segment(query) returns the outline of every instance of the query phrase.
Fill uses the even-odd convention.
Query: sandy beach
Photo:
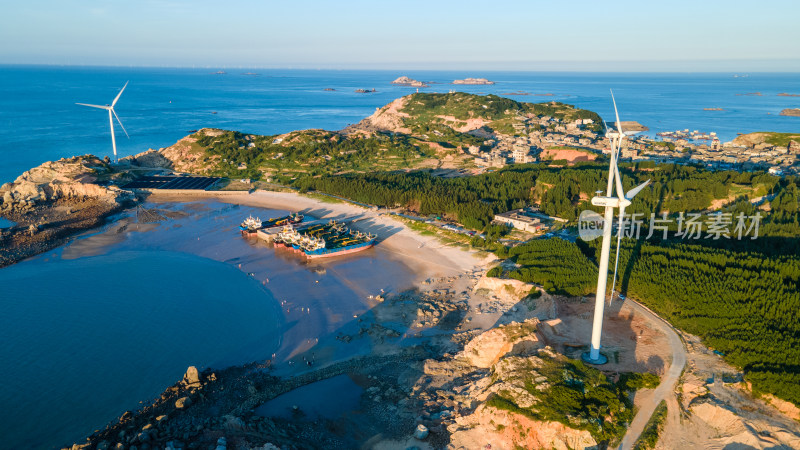
[[[402,444],[420,420],[441,436],[454,419],[434,418],[435,408],[454,403],[446,398],[434,399],[443,392],[427,358],[433,358],[456,370],[463,345],[487,330],[529,320],[545,321],[542,337],[554,350],[574,357],[588,339],[592,304],[584,299],[566,299],[545,294],[533,302],[524,299],[534,286],[517,281],[484,277],[493,257],[444,244],[435,237],[419,234],[395,216],[347,202],[289,192],[258,191],[253,193],[199,196],[158,195],[150,197],[142,206],[167,218],[160,223],[140,223],[131,210],[100,231],[88,233],[60,251],[63,260],[139,248],[184,253],[225,263],[258,281],[280,307],[280,341],[257,350],[263,355],[245,366],[207,368],[204,377],[215,371],[218,382],[208,378],[202,396],[179,381],[141,412],[89,439],[98,442],[124,429],[140,428],[160,414],[175,415],[176,398],[184,394],[210,405],[210,398],[224,406],[197,410],[162,428],[166,436],[194,428],[197,420],[209,421],[210,427],[228,428],[226,413],[245,418],[248,429],[265,428],[263,438],[293,443],[298,437],[289,433],[284,439],[276,429],[291,427],[329,439],[344,438],[297,417],[286,421],[252,412],[284,393],[293,393],[292,402],[301,409],[323,414],[314,397],[319,382],[345,374],[352,381],[336,378],[351,390],[343,394],[358,406],[341,414],[347,428],[365,428],[367,434],[385,434],[373,446]],[[314,261],[238,232],[238,223],[250,214],[264,218],[298,211],[310,218],[348,220],[351,227],[378,235],[378,245],[364,252]],[[615,356],[605,370],[648,370],[661,373],[670,361],[664,333],[654,326],[653,319],[623,303],[607,309],[606,349]],[[463,405],[452,404],[450,411],[472,411],[468,397]],[[347,437],[343,448],[366,439]],[[384,420],[398,431],[389,436]],[[425,449],[422,441],[412,439],[411,443]],[[647,401],[647,395],[637,396],[637,403]],[[213,436],[198,436],[194,439],[207,440]]]
[[[360,220],[354,225],[362,231],[378,235],[380,245],[390,250],[392,254],[401,259],[411,268],[425,278],[454,276],[465,271],[483,267],[487,261],[477,258],[474,252],[469,252],[455,247],[444,245],[432,236],[423,236],[411,230],[400,221],[388,215],[350,203],[334,201],[326,202],[311,197],[289,192],[257,191],[251,194],[222,197],[221,201],[238,204],[293,211],[305,211],[315,217],[322,219],[334,219],[354,216]]]
[[[459,291],[466,291],[493,258],[479,259],[476,253],[443,244],[433,236],[424,236],[408,228],[402,221],[384,213],[342,201],[327,201],[291,192],[257,191],[249,194],[222,196],[213,200],[230,204],[301,213],[319,219],[350,219],[353,227],[378,236],[378,244],[373,251],[378,257],[398,261],[410,271],[411,277],[401,272],[372,274],[372,289],[364,282],[353,278],[355,274],[337,274],[356,295],[352,298],[333,298],[310,295],[292,295],[273,284],[266,285],[282,303],[286,324],[293,324],[285,330],[280,348],[270,362],[275,372],[284,375],[300,373],[311,369],[308,362],[313,352],[314,364],[324,365],[375,352],[373,345],[365,341],[344,346],[335,338],[358,330],[358,325],[365,320],[363,316],[378,305],[384,296],[405,291],[430,291],[439,288],[450,288],[458,280]],[[211,257],[221,260],[241,257],[240,270],[255,274],[256,278],[267,276],[256,255],[261,259],[266,255],[260,247],[254,255],[223,254]],[[307,266],[336,272],[336,261],[358,260],[368,254],[367,252],[325,260],[303,261]],[[199,200],[197,196],[174,196],[160,195],[149,200],[156,202],[190,202]],[[479,316],[472,326],[486,329],[498,319],[493,314]],[[201,248],[189,250],[206,257]],[[383,278],[388,286],[376,288]],[[100,235],[97,239],[114,239]],[[248,238],[262,245],[257,238]],[[384,351],[396,351],[389,346]],[[284,253],[277,251],[276,257]]]

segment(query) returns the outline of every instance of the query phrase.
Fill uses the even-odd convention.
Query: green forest
[[[485,233],[488,239],[473,238],[474,244],[519,264],[513,270],[493,269],[492,274],[536,283],[552,293],[576,297],[593,293],[597,275],[596,263],[599,240],[574,243],[557,239],[540,239],[509,247],[497,243],[501,233],[491,223],[495,213],[536,205],[544,214],[568,220],[572,226],[583,209],[599,210],[588,201],[597,191],[605,189],[608,172],[607,159],[559,167],[554,164],[517,164],[479,175],[448,178],[437,176],[431,170],[411,170],[417,161],[436,156],[424,142],[437,141],[445,147],[479,145],[481,139],[448,128],[438,116],[449,115],[461,120],[481,116],[500,128],[524,114],[548,115],[565,119],[590,118],[600,127],[600,116],[559,103],[527,104],[499,97],[462,94],[413,94],[403,110],[411,116],[403,122],[420,136],[378,132],[369,137],[352,137],[316,129],[291,133],[278,143],[275,136],[257,136],[228,132],[218,137],[202,136],[199,142],[210,155],[226,163],[216,165],[217,175],[258,178],[265,168],[277,180],[303,192],[319,191],[382,207],[401,208],[422,215],[437,215]],[[618,286],[682,329],[701,336],[708,345],[723,353],[726,360],[742,368],[756,390],[773,393],[800,406],[800,234],[800,179],[793,176],[779,178],[763,172],[711,171],[692,165],[657,164],[647,161],[619,164],[625,190],[651,179],[650,185],[638,194],[626,212],[643,214],[642,237],[647,235],[650,215],[666,213],[670,219],[691,212],[707,214],[713,209],[728,214],[762,215],[757,239],[682,239],[675,237],[677,221],[669,222],[669,240],[623,239]],[[237,169],[244,162],[248,169]]]
[[[722,212],[751,214],[763,213],[758,239],[675,239],[675,222],[671,223],[669,241],[624,239],[621,253],[618,286],[679,327],[704,339],[706,343],[724,354],[725,359],[742,369],[757,391],[768,392],[800,405],[800,250],[800,220],[798,178],[791,177],[778,178],[761,172],[709,171],[690,166],[641,163],[621,166],[626,189],[650,178],[652,184],[638,195],[628,212],[653,213],[684,211],[706,211],[715,199],[734,199]],[[566,168],[532,165],[516,166],[477,176],[447,179],[433,176],[429,172],[350,174],[301,179],[295,184],[302,189],[315,189],[382,206],[403,206],[423,214],[445,215],[473,229],[486,228],[495,213],[537,203],[546,214],[574,220],[580,210],[590,208],[587,200],[593,191],[603,188],[607,165],[587,163]],[[557,239],[538,239],[512,248],[489,244],[499,257],[513,259],[520,267],[503,273],[501,269],[493,269],[493,274],[535,283],[552,293],[573,296],[592,294],[597,278],[596,257],[600,240],[573,243]],[[765,195],[765,210],[758,210],[747,198]],[[648,234],[645,220],[642,237]]]
[[[756,391],[766,392],[800,405],[800,255],[773,251],[767,245],[760,250],[736,250],[702,245],[706,242],[688,244],[678,241],[637,241],[625,239],[621,248],[618,278],[619,290],[637,299],[679,328],[702,337],[707,345],[723,353],[726,360],[742,369]],[[597,276],[596,262],[599,252],[600,240],[571,242],[555,238],[533,241],[498,252],[522,266],[505,274],[495,270],[493,275],[504,276],[538,284],[552,293],[571,296],[589,295],[595,291]],[[617,248],[612,247],[612,259]],[[611,267],[609,277],[614,275]]]
[[[355,173],[300,178],[293,183],[303,191],[316,190],[383,207],[403,207],[424,215],[433,214],[446,216],[471,229],[482,230],[492,221],[494,214],[525,206],[538,205],[543,213],[573,221],[585,209],[601,210],[588,202],[595,191],[604,189],[607,177],[607,165],[603,163],[581,163],[574,166],[561,168],[543,164],[516,165],[481,175],[456,178],[440,178],[427,171]],[[734,203],[726,208],[725,212],[754,214],[756,209],[745,197],[759,195],[775,195],[770,202],[770,213],[765,215],[759,230],[760,235],[791,237],[800,233],[800,212],[796,206],[800,192],[795,177],[779,178],[762,172],[710,171],[692,166],[664,164],[656,166],[650,162],[620,165],[626,190],[650,178],[651,184],[637,196],[628,211],[642,214],[649,220],[650,214],[668,212],[673,219],[680,212],[707,211],[715,200],[730,200]],[[672,230],[677,226],[673,221]]]

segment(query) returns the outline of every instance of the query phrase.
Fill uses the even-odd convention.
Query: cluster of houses
[[[800,143],[791,140],[788,146],[777,146],[764,143],[749,147],[737,145],[730,142],[722,143],[715,133],[691,132],[687,130],[659,134],[660,140],[655,140],[645,136],[630,137],[620,156],[624,160],[650,160],[666,163],[700,164],[712,169],[765,170],[777,175],[800,174]],[[536,117],[517,116],[513,124],[514,136],[497,133],[480,146],[471,146],[465,149],[479,168],[499,168],[511,164],[540,162],[543,149],[558,147],[574,147],[602,153],[610,152],[609,142],[603,135],[588,128],[593,123],[592,119],[578,119],[568,122],[550,116]],[[696,144],[699,139],[708,142]]]
[[[593,123],[593,119],[578,119],[566,123],[557,118],[547,116],[530,118],[522,116],[518,116],[513,124],[514,136],[510,137],[499,133],[496,139],[486,140],[483,146],[471,146],[466,149],[467,153],[473,156],[475,164],[480,167],[503,167],[508,164],[533,163],[539,161],[542,150],[549,147],[566,146],[571,146],[602,150],[603,140],[597,133],[586,128]]]
[[[767,170],[774,175],[795,174],[800,173],[800,143],[792,141],[786,146],[779,146],[763,143],[752,146],[737,145],[731,142],[721,143],[715,136],[710,144],[704,144],[696,145],[684,139],[669,141],[675,146],[666,146],[645,137],[639,137],[632,140],[622,151],[622,158],[632,160],[650,160],[666,163],[679,163],[700,164],[712,169]]]

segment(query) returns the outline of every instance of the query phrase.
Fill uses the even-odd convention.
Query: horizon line
[[[678,70],[619,70],[597,69],[494,69],[450,68],[446,69],[434,68],[389,68],[367,67],[315,67],[277,66],[212,65],[192,65],[108,64],[41,63],[12,63],[0,62],[0,67],[58,67],[103,68],[165,69],[191,69],[195,70],[216,69],[229,69],[288,70],[321,71],[366,71],[401,72],[405,71],[424,72],[508,72],[531,73],[614,73],[647,74],[667,73],[674,74],[718,74],[722,73],[739,74],[799,74],[800,70],[720,70],[690,70],[686,69]]]

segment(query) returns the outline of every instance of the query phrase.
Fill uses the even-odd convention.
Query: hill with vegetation
[[[529,132],[532,126],[520,127],[525,119],[547,116],[561,120],[592,119],[594,126],[599,126],[601,118],[595,113],[557,102],[534,104],[520,102],[492,95],[483,96],[463,93],[444,94],[413,94],[394,101],[360,123],[340,131],[330,131],[315,129],[295,131],[287,134],[265,136],[215,129],[202,129],[159,152],[177,170],[199,174],[273,181],[288,184],[300,178],[342,174],[399,171],[441,167],[445,160],[454,168],[470,168],[474,165],[464,151],[470,146],[483,146],[487,139]]]
[[[514,269],[492,273],[542,285],[550,292],[571,296],[588,295],[595,288],[598,239],[590,244],[538,239],[511,248],[497,241],[502,232],[490,224],[495,213],[535,205],[548,215],[564,218],[570,227],[583,209],[600,210],[589,203],[595,191],[605,188],[608,161],[583,162],[567,168],[556,163],[518,164],[472,176],[443,177],[428,169],[439,165],[446,155],[454,158],[466,146],[483,145],[484,140],[518,130],[525,116],[550,116],[565,119],[590,118],[599,126],[599,116],[561,103],[527,104],[499,97],[457,94],[414,94],[394,101],[360,123],[341,131],[307,130],[276,136],[257,136],[228,131],[204,130],[186,138],[184,153],[161,152],[178,167],[187,160],[198,172],[232,177],[269,178],[304,191],[319,191],[382,207],[400,208],[424,215],[433,214],[485,233],[488,239],[472,238],[472,244],[515,262]],[[681,328],[698,335],[743,371],[755,390],[771,393],[800,406],[800,322],[796,321],[800,303],[800,239],[800,191],[797,176],[777,177],[764,172],[711,171],[692,165],[657,164],[647,161],[619,165],[626,189],[650,179],[652,183],[636,197],[628,212],[643,214],[641,239],[624,241],[620,256],[620,282],[617,286]],[[762,214],[758,239],[646,240],[650,215],[692,213]],[[793,139],[793,135],[760,133],[759,142],[778,143]],[[670,236],[676,232],[676,220],[671,221]]]
[[[762,144],[766,144],[774,146],[785,147],[789,145],[793,141],[800,146],[800,133],[759,132],[755,132],[738,136],[733,140],[733,144],[753,147]]]

